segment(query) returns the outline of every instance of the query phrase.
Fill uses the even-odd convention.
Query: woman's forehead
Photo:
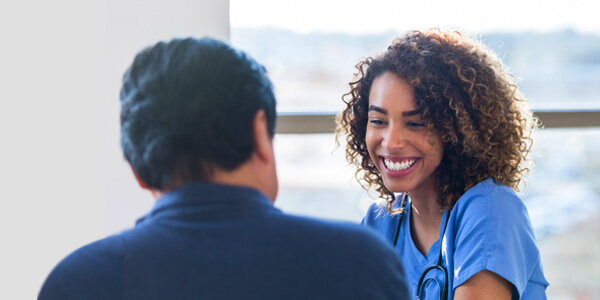
[[[400,114],[403,116],[409,116],[420,115],[422,112],[417,103],[413,87],[403,79],[391,72],[386,72],[374,79],[369,95],[369,111],[374,111],[385,114]]]

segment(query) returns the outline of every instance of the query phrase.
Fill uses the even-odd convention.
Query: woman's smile
[[[421,118],[421,108],[417,105],[412,86],[391,72],[386,72],[376,78],[373,82],[369,95],[369,103],[368,120],[365,140],[370,157],[381,175],[386,188],[393,192],[418,192],[418,190],[424,190],[434,191],[435,173],[442,159],[443,153],[442,143],[439,134],[428,128],[426,121]]]
[[[390,176],[395,177],[399,177],[404,176],[411,172],[414,168],[416,164],[419,160],[419,158],[394,158],[392,157],[388,158],[384,157],[380,157],[381,162],[384,167],[386,173]]]

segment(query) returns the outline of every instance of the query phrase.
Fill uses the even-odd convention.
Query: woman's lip
[[[414,170],[421,160],[421,158],[415,157],[401,157],[403,158],[397,157],[388,157],[380,156],[379,158],[380,162],[385,174],[390,177],[402,177],[406,176],[412,172]],[[386,159],[387,159],[393,162],[403,162],[409,160],[415,160],[415,161],[409,168],[401,170],[392,170],[387,168],[384,161]]]

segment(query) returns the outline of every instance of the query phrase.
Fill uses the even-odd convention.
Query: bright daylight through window
[[[231,0],[231,42],[265,65],[274,83],[280,112],[337,113],[344,107],[340,97],[349,90],[348,82],[352,80],[356,63],[362,58],[384,51],[394,38],[412,29],[442,28],[457,29],[465,34],[479,38],[495,52],[518,80],[518,84],[536,112],[554,111],[595,112],[600,111],[600,24],[594,14],[600,10],[600,2],[591,0],[573,0],[566,4],[555,2],[509,0],[482,5],[477,1],[393,1],[389,0],[357,1],[251,1]],[[600,299],[600,147],[600,124],[595,127],[555,127],[543,129],[537,134],[533,151],[536,164],[521,195],[527,204],[541,250],[545,272],[551,284],[547,294],[550,299]],[[376,195],[369,196],[353,179],[354,170],[347,166],[343,157],[344,144],[337,147],[331,134],[277,135],[276,140],[281,190],[277,205],[287,212],[359,222]]]

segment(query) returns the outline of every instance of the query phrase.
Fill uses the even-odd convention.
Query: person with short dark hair
[[[124,155],[140,185],[151,192],[157,201],[153,209],[131,229],[84,246],[63,259],[49,275],[40,291],[38,299],[406,299],[407,290],[400,261],[385,241],[370,230],[357,224],[327,221],[285,214],[273,206],[278,190],[277,178],[272,140],[275,132],[276,104],[272,86],[263,67],[247,55],[222,42],[208,38],[188,38],[161,42],[140,52],[124,75],[121,93],[121,144]]]

